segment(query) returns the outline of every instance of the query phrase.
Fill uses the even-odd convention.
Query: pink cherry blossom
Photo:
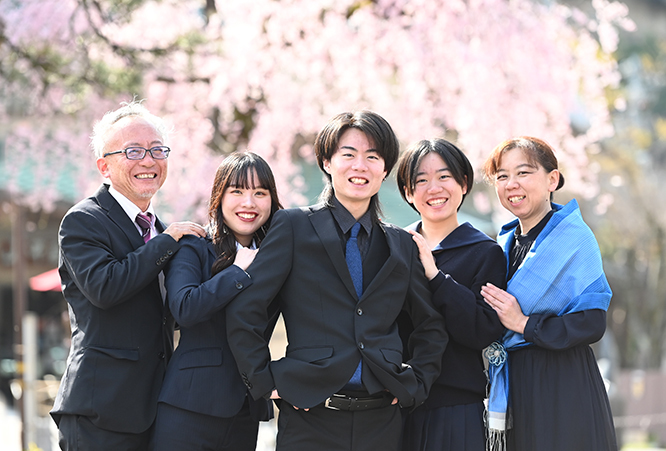
[[[132,8],[108,1],[89,2],[69,0],[24,0],[20,2],[0,1],[0,30],[8,41],[0,46],[4,80],[0,92],[0,118],[5,149],[6,185],[16,198],[35,208],[52,208],[56,201],[67,196],[59,186],[68,177],[74,180],[75,199],[90,194],[100,182],[87,141],[93,124],[103,113],[134,97],[144,99],[147,107],[173,125],[169,177],[156,199],[167,220],[204,219],[214,170],[228,152],[247,148],[264,156],[273,167],[284,204],[297,205],[307,201],[302,194],[305,184],[297,162],[303,158],[312,163],[311,147],[315,134],[330,117],[345,110],[369,108],[387,117],[403,144],[431,136],[452,136],[478,168],[498,141],[517,135],[535,135],[557,147],[569,188],[588,197],[597,193],[596,173],[589,170],[588,151],[594,143],[613,134],[604,90],[618,85],[620,77],[612,54],[618,44],[618,28],[632,29],[623,3],[595,0],[595,17],[553,2],[545,4],[523,0],[378,0],[373,2],[288,0],[219,0],[214,11],[204,15],[202,0],[168,0],[138,3]],[[29,184],[20,178],[29,167],[35,179]]]

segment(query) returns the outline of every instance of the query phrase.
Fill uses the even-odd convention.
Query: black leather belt
[[[391,404],[392,396],[388,399],[386,395],[381,395],[373,397],[353,397],[342,394],[334,394],[324,402],[324,407],[334,410],[353,411],[370,410],[385,407]]]

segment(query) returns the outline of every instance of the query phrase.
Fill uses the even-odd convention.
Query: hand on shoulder
[[[434,258],[430,249],[425,239],[422,235],[415,231],[409,230],[408,232],[411,234],[414,241],[417,245],[419,250],[419,256],[425,270],[425,275],[428,280],[431,280],[435,278],[439,272],[439,270],[436,265]]]
[[[174,240],[178,241],[185,235],[193,235],[201,237],[205,237],[206,233],[205,229],[201,225],[188,221],[183,222],[177,222],[170,224],[167,228],[163,233],[171,236]]]

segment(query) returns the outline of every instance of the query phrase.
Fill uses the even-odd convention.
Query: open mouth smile
[[[425,203],[427,203],[427,205],[435,207],[436,206],[440,206],[447,203],[449,199],[445,198],[438,198],[436,199],[429,200]]]

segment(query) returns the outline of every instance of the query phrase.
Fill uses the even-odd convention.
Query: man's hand
[[[183,235],[193,235],[201,237],[206,237],[206,232],[204,228],[198,224],[187,221],[184,222],[177,222],[170,224],[167,228],[163,233],[170,235],[174,240],[179,241]]]

